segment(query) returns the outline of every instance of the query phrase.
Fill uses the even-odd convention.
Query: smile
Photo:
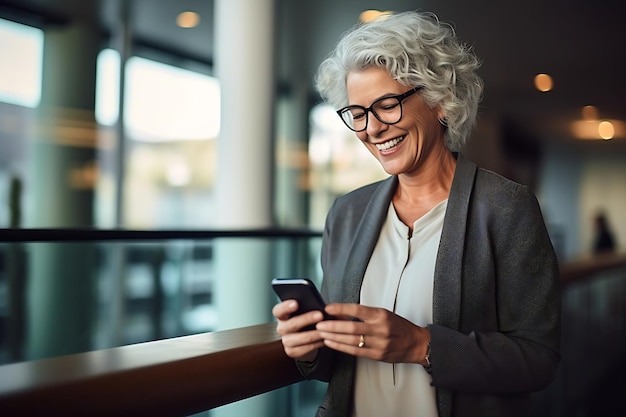
[[[401,137],[395,138],[390,140],[383,143],[375,144],[378,150],[379,150],[383,151],[388,150],[396,146],[400,143],[405,139],[405,135]]]

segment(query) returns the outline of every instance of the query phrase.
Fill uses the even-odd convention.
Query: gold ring
[[[365,346],[365,342],[364,335],[360,335],[360,337],[358,345],[359,348],[363,348]]]

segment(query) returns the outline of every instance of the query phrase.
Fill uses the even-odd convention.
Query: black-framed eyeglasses
[[[394,124],[400,121],[402,117],[402,102],[411,95],[423,88],[422,86],[417,86],[402,94],[383,97],[373,102],[370,107],[365,107],[358,105],[351,105],[338,110],[337,113],[341,118],[348,128],[356,132],[360,132],[367,129],[368,121],[368,112],[370,112],[381,122],[387,124]]]

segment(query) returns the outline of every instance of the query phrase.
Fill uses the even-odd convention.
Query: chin
[[[398,167],[393,167],[382,165],[381,165],[383,170],[388,174],[393,176],[401,174],[406,171],[402,169],[400,169],[396,168]]]

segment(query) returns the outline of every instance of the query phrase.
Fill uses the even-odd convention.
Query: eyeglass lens
[[[367,122],[367,115],[368,109],[381,123],[392,124],[396,123],[401,119],[402,111],[399,98],[395,97],[384,97],[374,102],[369,109],[359,106],[348,106],[341,114],[344,121],[349,127],[356,131],[366,130]]]

